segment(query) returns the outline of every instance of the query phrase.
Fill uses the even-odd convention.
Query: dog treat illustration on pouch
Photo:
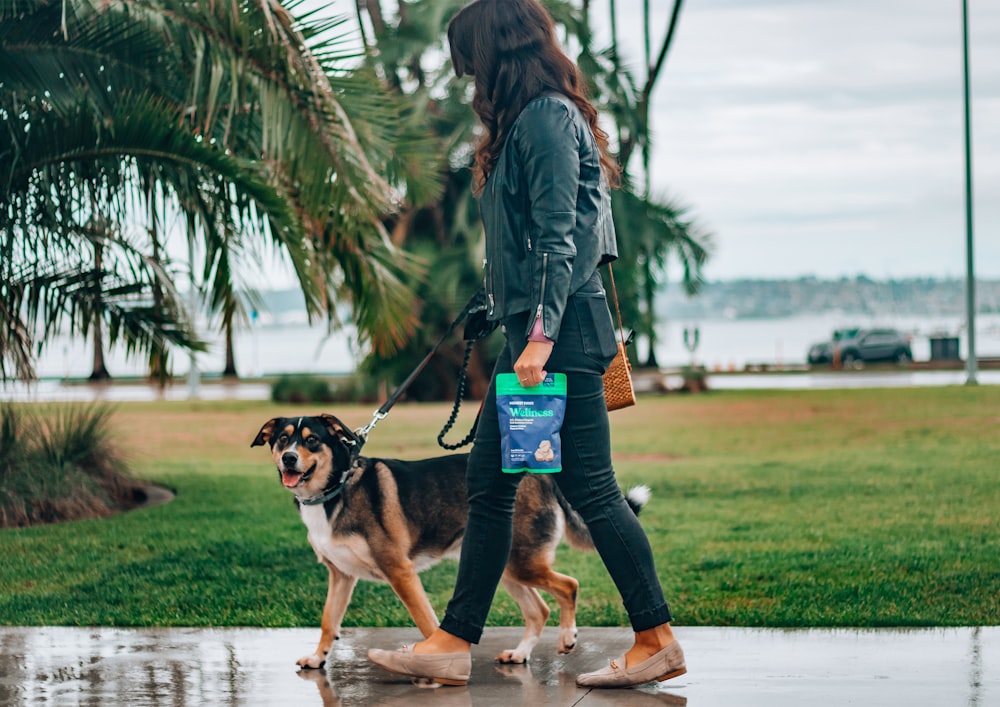
[[[552,473],[561,471],[560,432],[565,413],[567,381],[565,373],[548,373],[540,384],[525,389],[518,381],[516,374],[497,374],[496,386],[499,420],[502,432],[502,468],[505,473],[516,473],[527,471],[537,473]]]
[[[555,453],[554,453],[551,440],[542,440],[539,444],[539,446],[534,455],[536,461],[543,462],[552,462],[555,458]]]

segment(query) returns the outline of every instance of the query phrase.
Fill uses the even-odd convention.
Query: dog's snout
[[[296,466],[298,462],[298,455],[291,452],[287,452],[282,455],[281,459],[283,464],[287,468],[291,468]]]

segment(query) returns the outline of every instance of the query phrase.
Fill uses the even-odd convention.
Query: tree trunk
[[[162,347],[156,346],[150,350],[148,366],[148,382],[158,384],[161,390],[165,387],[167,378],[166,369],[166,352]],[[155,195],[151,187],[146,198],[151,207],[150,216],[151,259],[156,265],[160,265],[160,247],[158,223],[156,209],[152,207],[155,203]],[[158,274],[152,284],[153,303],[155,311],[159,312],[163,304],[163,289]]]
[[[656,320],[654,310],[655,289],[647,280],[647,285],[644,289],[645,300],[649,322],[649,326],[646,334],[649,344],[649,348],[645,366],[651,368],[660,368],[655,353],[655,348],[657,341],[655,326]],[[649,267],[647,262],[646,268]]]
[[[235,362],[234,343],[234,332],[233,319],[234,307],[231,303],[226,306],[223,323],[225,335],[225,367],[222,375],[225,378],[239,378]]]
[[[95,309],[93,323],[93,365],[89,380],[94,381],[101,381],[110,380],[111,376],[105,365],[102,314],[102,309],[99,304]],[[98,242],[95,246],[95,271],[100,272],[103,265],[103,245]]]
[[[92,372],[88,379],[92,381],[103,381],[110,380],[111,376],[105,365],[105,359],[103,351],[104,346],[102,325],[99,312],[95,317],[94,325],[93,340],[94,351]]]
[[[380,39],[384,36],[386,28],[386,24],[379,0],[366,0],[366,8],[373,25],[376,41]]]
[[[367,36],[367,31],[364,25],[363,16],[364,0],[356,0],[355,7],[359,30],[365,50],[367,51],[371,45]]]
[[[644,6],[644,33],[646,61],[648,72],[647,78],[637,102],[638,123],[640,127],[640,134],[629,135],[625,142],[621,145],[619,157],[621,163],[625,168],[638,141],[648,143],[648,117],[649,105],[654,87],[661,73],[678,22],[683,0],[675,0],[666,35],[655,62],[652,61],[649,34],[649,5],[648,0]]]

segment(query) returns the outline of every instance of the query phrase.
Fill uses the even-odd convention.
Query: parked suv
[[[834,362],[834,351],[839,351],[839,359],[844,368],[860,368],[865,362],[892,361],[903,365],[912,361],[912,352],[909,338],[894,329],[875,329],[851,328],[835,330],[830,341],[814,344],[809,350],[807,359],[810,364],[828,364]]]

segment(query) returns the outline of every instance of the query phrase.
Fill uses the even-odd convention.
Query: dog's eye
[[[287,443],[289,438],[288,435],[283,433],[276,439],[276,444],[283,447]]]
[[[305,442],[307,447],[312,450],[317,449],[320,445],[320,441],[318,436],[313,435],[308,437]]]

